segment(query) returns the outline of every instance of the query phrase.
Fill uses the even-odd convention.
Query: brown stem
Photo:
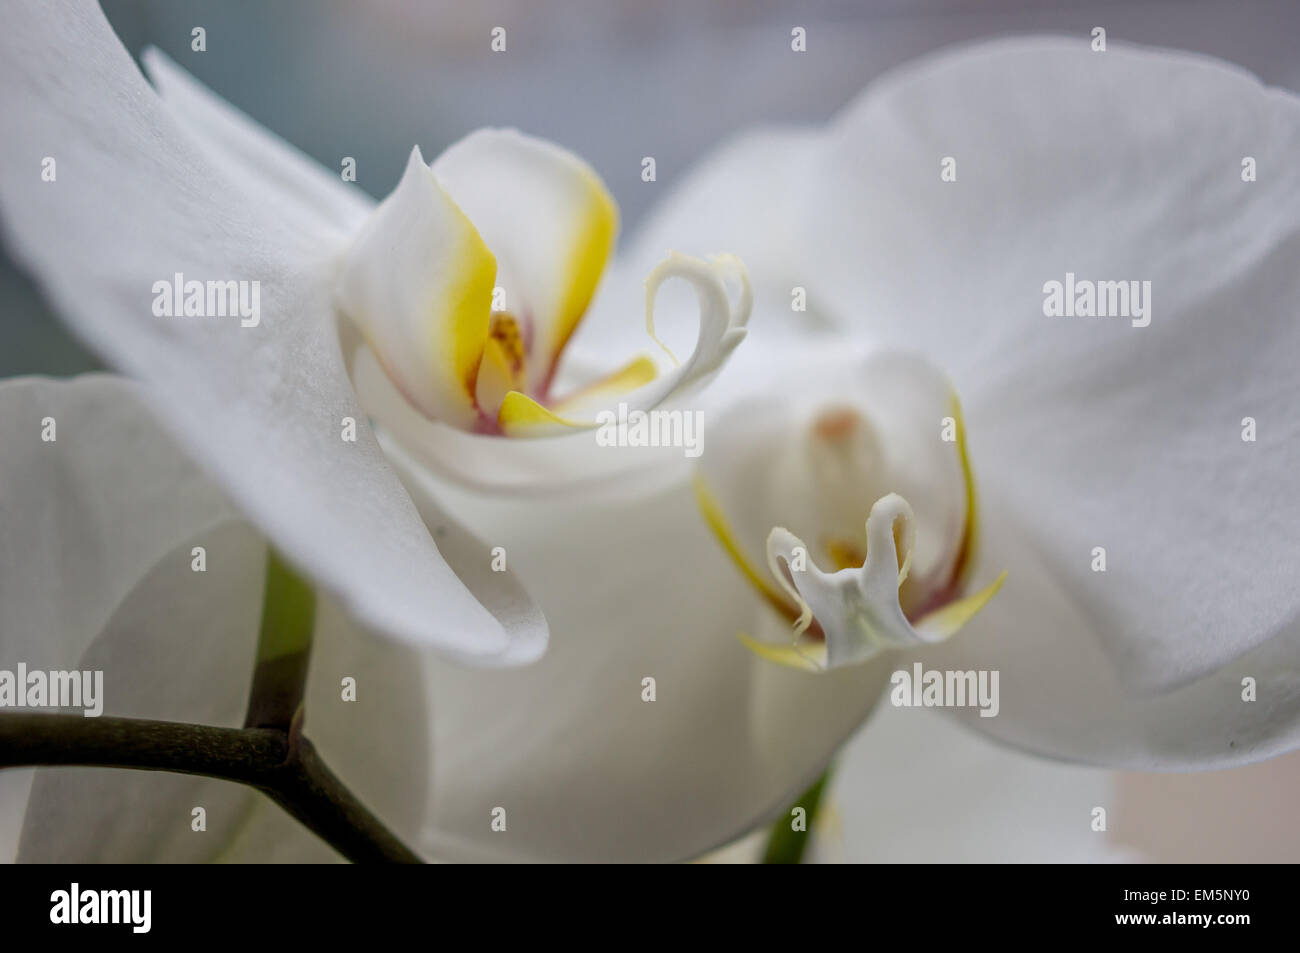
[[[74,765],[153,770],[211,777],[245,784],[260,790],[352,862],[422,862],[357,799],[328,768],[295,721],[288,731],[270,728],[228,728],[106,716],[95,718],[69,714],[12,712],[0,715],[0,768]]]

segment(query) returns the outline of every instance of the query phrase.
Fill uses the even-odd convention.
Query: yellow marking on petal
[[[657,368],[653,361],[645,356],[640,356],[618,370],[579,389],[552,404],[553,408],[558,410],[591,400],[628,393],[653,381],[657,375]]]
[[[655,365],[646,356],[636,359],[617,371],[569,395],[548,408],[522,393],[514,392],[507,395],[498,414],[498,425],[511,436],[530,436],[527,431],[542,428],[549,432],[557,426],[579,429],[589,429],[598,425],[596,421],[577,420],[564,416],[565,410],[593,398],[624,393],[634,390],[653,380],[657,372]]]
[[[693,480],[697,503],[705,520],[723,547],[744,576],[767,602],[785,619],[793,624],[800,614],[788,599],[763,576],[749,560],[736,538],[719,504],[700,475],[696,473]]]
[[[1005,569],[993,583],[976,593],[955,600],[925,615],[914,624],[913,628],[927,641],[942,641],[950,637],[979,613],[1003,585],[1008,573]]]
[[[805,671],[820,672],[825,670],[824,659],[821,663],[816,659],[817,655],[825,656],[824,648],[813,647],[811,654],[802,651],[796,646],[791,645],[781,646],[759,641],[742,632],[737,635],[742,644],[753,653],[766,660]]]
[[[601,179],[585,167],[580,173],[587,192],[583,209],[578,213],[577,232],[566,267],[565,293],[550,333],[548,376],[559,356],[587,310],[614,246],[619,223],[617,206]]]
[[[957,590],[962,587],[973,565],[978,542],[978,514],[976,488],[966,438],[966,428],[959,397],[953,392],[950,396],[950,412],[955,420],[957,450],[964,484],[966,511],[965,525],[953,567],[952,584]]]
[[[559,416],[530,397],[518,391],[509,391],[503,400],[497,416],[497,424],[507,436],[521,437],[550,432],[557,426],[569,428],[584,429],[591,425],[567,419]]]
[[[475,227],[458,207],[448,200],[459,221],[461,238],[458,248],[460,260],[448,266],[448,271],[460,277],[447,286],[444,314],[430,316],[431,326],[435,331],[431,344],[433,351],[433,367],[450,357],[453,378],[461,382],[471,403],[475,401],[477,376],[490,326],[491,304],[497,269],[496,260]]]

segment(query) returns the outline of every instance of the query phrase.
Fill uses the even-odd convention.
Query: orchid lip
[[[979,612],[1001,585],[1006,573],[979,591],[966,593],[977,540],[977,504],[960,405],[954,394],[948,402],[961,488],[964,517],[960,531],[950,535],[947,554],[918,574],[913,565],[918,519],[908,498],[887,489],[892,480],[888,442],[870,418],[851,404],[827,404],[807,419],[802,436],[773,438],[783,449],[769,465],[786,474],[782,499],[803,503],[801,520],[826,527],[814,536],[797,535],[779,524],[769,529],[764,548],[765,566],[749,557],[702,473],[696,476],[696,498],[709,526],[769,608],[788,623],[792,637],[786,646],[762,643],[742,634],[743,644],[766,658],[799,668],[819,670],[866,661],[882,652],[946,640]],[[861,537],[851,530],[864,507],[870,509]]]
[[[706,261],[673,252],[646,280],[646,330],[655,341],[653,314],[658,287],[672,278],[692,284],[700,309],[699,338],[688,360],[660,376],[656,363],[644,356],[564,395],[553,396],[553,386],[567,345],[587,310],[614,244],[618,213],[602,182],[580,159],[554,146],[511,131],[485,131],[470,137],[427,166],[418,148],[413,149],[401,182],[362,225],[343,259],[334,298],[400,394],[425,418],[471,433],[490,436],[543,437],[596,427],[595,414],[615,399],[646,410],[700,383],[715,373],[743,338],[753,299],[745,269],[732,255]],[[518,228],[502,225],[507,199],[539,208],[555,241],[520,243]],[[519,175],[498,183],[482,182],[482,167],[515,168]],[[733,304],[726,286],[730,280],[741,285],[739,299]]]

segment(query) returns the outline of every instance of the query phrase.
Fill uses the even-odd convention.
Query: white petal
[[[546,392],[555,361],[583,317],[613,248],[618,226],[618,211],[601,178],[576,155],[551,143],[507,129],[483,129],[448,147],[432,164],[433,173],[480,232],[500,265],[499,285],[506,294],[505,310],[525,320],[531,394]]]
[[[190,537],[157,564],[119,607],[101,635],[68,669],[104,672],[104,713],[110,715],[174,720],[235,727],[242,723],[256,647],[264,547],[256,534],[237,524]],[[36,772],[18,856],[21,862],[204,862],[218,857],[259,794],[248,787],[189,776],[98,768],[59,767]],[[200,574],[191,570],[190,544],[205,546],[209,571]],[[192,810],[204,807],[208,831],[192,832]]]
[[[158,409],[171,430],[288,558],[375,629],[402,640],[439,647],[464,661],[511,662],[534,656],[541,647],[509,632],[477,603],[446,565],[367,428],[343,368],[330,298],[337,247],[327,238],[301,233],[276,219],[275,210],[244,204],[238,185],[209,163],[161,106],[96,8],[64,3],[12,10],[0,43],[0,139],[5,145],[0,191],[8,244],[76,330],[111,362],[148,380],[162,397]],[[262,317],[257,327],[242,327],[239,319],[156,318],[152,313],[153,285],[179,272],[197,280],[260,280]],[[56,182],[40,180],[41,157],[48,154],[58,162]],[[346,417],[359,421],[355,444],[340,439]]]
[[[969,48],[899,71],[871,88],[833,127],[817,176],[823,191],[808,224],[810,281],[831,297],[846,321],[887,343],[917,349],[948,370],[965,399],[982,491],[1014,502],[1039,558],[1076,599],[1119,678],[1145,691],[1175,689],[1265,647],[1300,614],[1300,499],[1294,478],[1300,463],[1293,384],[1300,337],[1296,220],[1300,220],[1300,101],[1236,69],[1193,55],[1116,48],[1094,54],[1085,39],[1010,40]],[[1151,281],[1151,324],[1135,328],[1127,318],[1044,317],[1044,284],[1069,273],[1081,279]],[[940,161],[956,158],[957,181],[940,181]],[[1107,549],[1107,572],[1092,572],[1093,547]],[[1246,416],[1258,421],[1258,442],[1240,439]],[[1258,182],[1242,181],[1244,156],[1257,162]]]
[[[0,384],[0,485],[5,488],[0,514],[0,669],[12,671],[22,662],[31,670],[71,670],[140,577],[184,538],[213,529],[238,516],[223,495],[198,478],[198,472],[148,420],[131,384],[108,375],[93,375],[65,384],[34,378],[10,379]],[[8,805],[2,823],[0,858],[12,856],[23,812],[12,809],[25,802],[32,771],[5,771],[2,780],[14,803]],[[46,417],[53,420],[53,442],[42,441]]]
[[[753,617],[753,599],[708,536],[685,486],[634,505],[567,501],[486,503],[456,491],[446,499],[485,539],[503,544],[513,565],[536,584],[556,636],[545,659],[526,670],[468,675],[437,664],[433,677],[435,724],[433,823],[423,844],[440,859],[677,860],[725,843],[779,812],[822,770],[833,751],[874,705],[886,673],[870,665],[819,676],[778,668],[750,655],[735,638]],[[492,810],[506,808],[507,831],[491,831]],[[641,701],[645,678],[655,678],[656,701]]]
[[[153,423],[139,397],[139,386],[109,375],[87,375],[66,383],[39,378],[15,378],[0,383],[0,481],[6,493],[0,503],[5,533],[0,540],[0,651],[4,668],[22,660],[32,667],[70,667],[99,634],[112,612],[150,567],[183,540],[238,518],[238,513]]]
[[[1087,605],[1062,581],[1028,534],[1028,527],[1004,509],[987,510],[981,560],[1008,570],[1008,582],[978,617],[953,638],[918,655],[928,669],[1000,670],[1000,710],[996,717],[981,718],[973,710],[960,713],[969,726],[1004,742],[1050,758],[1145,770],[1191,770],[1247,763],[1281,754],[1300,746],[1300,628],[1296,624],[1210,675],[1188,685],[1157,695],[1136,695],[1124,683],[1097,640]],[[1255,701],[1246,700],[1246,678],[1253,679]]]
[[[742,381],[731,381],[731,367],[708,392],[706,449],[699,462],[699,473],[752,563],[765,566],[769,531],[778,524],[819,545],[827,533],[860,536],[872,503],[891,492],[901,494],[917,513],[917,543],[912,570],[919,578],[947,575],[967,518],[964,482],[956,442],[944,440],[946,419],[954,413],[954,392],[946,377],[929,362],[913,354],[872,351],[853,341],[745,348],[738,357]],[[826,488],[809,437],[823,413],[851,411],[871,433],[873,446],[861,463],[872,471],[860,474],[862,510],[843,514],[843,526],[829,522],[835,514],[823,507]]]
[[[336,299],[342,311],[356,324],[377,359],[406,398],[427,417],[465,429],[475,429],[481,415],[475,399],[475,384],[488,334],[496,261],[472,223],[447,195],[415,147],[410,154],[406,170],[397,188],[381,204],[349,246],[339,278]]]
[[[193,137],[209,161],[219,165],[230,181],[237,183],[255,203],[273,203],[301,229],[332,229],[346,235],[355,231],[374,207],[374,202],[356,187],[345,183],[338,174],[329,171],[219,97],[155,47],[145,49],[141,59],[171,118]]]

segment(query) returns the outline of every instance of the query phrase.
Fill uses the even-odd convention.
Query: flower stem
[[[230,728],[105,716],[89,719],[81,715],[17,712],[0,715],[0,768],[73,765],[154,770],[210,777],[247,784],[266,794],[287,812],[353,862],[421,863],[421,859],[401,843],[331,772],[295,723],[289,731],[270,728]]]
[[[832,773],[829,766],[818,780],[793,803],[782,820],[777,821],[772,827],[762,861],[765,864],[800,864],[811,839],[815,818],[826,785]],[[795,809],[804,808],[804,830],[794,830],[792,822],[792,815]]]
[[[310,584],[297,575],[273,550],[269,550],[258,649],[245,722],[245,728],[272,727],[287,730],[301,705],[305,688],[315,621],[315,594]]]
[[[274,552],[269,550],[258,650],[243,729],[115,717],[86,718],[80,715],[13,713],[0,714],[0,768],[73,765],[150,770],[205,776],[250,785],[263,793],[352,862],[422,863],[421,858],[410,850],[341,783],[302,733],[304,695],[315,620],[315,595],[311,585],[300,577]]]

